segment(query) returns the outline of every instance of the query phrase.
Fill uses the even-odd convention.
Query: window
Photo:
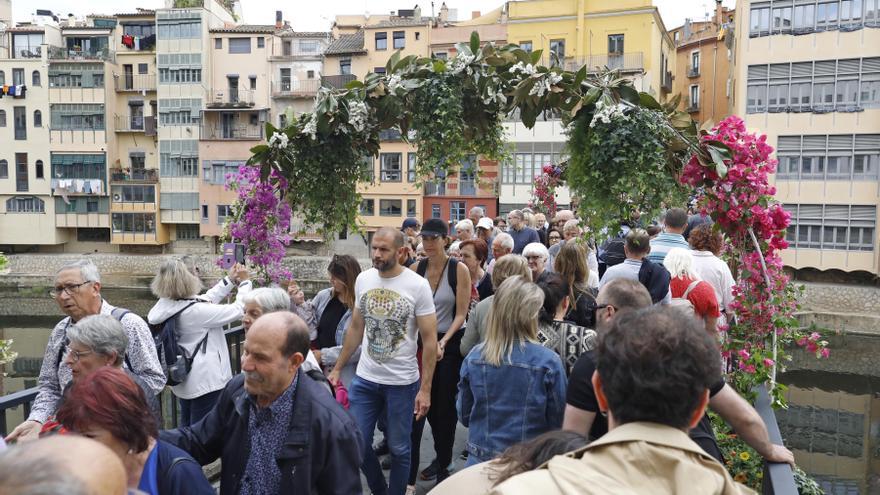
[[[833,135],[780,136],[777,143],[779,164],[777,175],[778,180],[831,180],[876,181],[880,176],[880,134]]]
[[[459,194],[464,196],[475,195],[476,193],[476,172],[477,170],[476,155],[469,155],[461,164],[459,172]]]
[[[361,203],[360,210],[360,216],[375,216],[374,203],[374,199],[363,199]]]
[[[203,223],[205,223],[209,220],[208,205],[201,205],[201,218]]]
[[[386,68],[384,67],[375,67],[373,72],[376,74],[385,74],[386,72]]]
[[[320,43],[316,40],[300,40],[299,45],[300,51],[304,53],[316,53],[320,51]]]
[[[307,73],[307,79],[314,79],[315,77],[315,71],[313,70],[308,70]]]
[[[192,99],[187,99],[168,98],[159,100],[159,105],[158,109],[160,125],[165,126],[175,126],[190,125],[199,121],[202,100],[198,98]]]
[[[773,33],[784,33],[791,32],[792,26],[792,6],[785,6],[787,7],[773,8]]]
[[[168,177],[198,177],[198,140],[160,140],[159,144],[160,160],[160,175]],[[197,209],[196,205],[185,209]]]
[[[87,213],[98,213],[99,211],[99,203],[97,199],[88,199],[86,205],[87,209]]]
[[[104,228],[76,228],[77,242],[99,242],[108,243],[111,241],[110,236],[110,229]]]
[[[375,50],[387,50],[387,32],[378,33],[378,31],[375,35]]]
[[[340,74],[343,75],[347,75],[351,74],[351,59],[349,58],[342,58],[344,59],[340,59]]]
[[[141,234],[143,235],[155,233],[155,213],[113,213],[111,217],[112,232],[119,234]],[[183,225],[178,225],[178,239],[180,239],[180,228]]]
[[[191,68],[159,68],[159,84],[197,84],[201,83],[201,69]]]
[[[380,199],[380,216],[400,217],[402,215],[402,211],[401,200],[397,199]]]
[[[257,48],[265,48],[265,38],[263,37],[257,37]]]
[[[235,175],[244,164],[242,161],[211,161],[205,160],[203,163],[203,179],[205,183],[216,185],[225,185],[227,182],[227,176],[231,175]]]
[[[442,218],[441,213],[441,206],[438,204],[432,204],[432,217],[430,218]]]
[[[148,73],[148,64],[144,63],[139,63],[138,66],[138,74],[143,75],[149,74]]]
[[[448,60],[448,53],[446,52],[436,52],[434,53],[433,54],[434,58],[441,60]]]
[[[699,85],[691,85],[689,88],[689,98],[688,111],[694,111],[699,109],[699,102],[700,92]]]
[[[8,177],[8,161],[4,159],[0,159],[0,179],[7,179]]]
[[[816,26],[817,30],[836,29],[838,18],[838,1],[833,1],[835,2],[821,3],[817,4]]]
[[[257,89],[257,80],[256,76],[252,76],[249,78],[250,86],[250,90],[252,90],[252,91]]]
[[[5,72],[2,70],[0,70],[0,86],[4,85],[6,84],[5,77]]]
[[[535,143],[519,143],[509,159],[501,165],[502,184],[533,184],[534,178],[540,174],[543,166],[549,164],[558,164],[564,159],[560,153],[565,144],[560,143],[548,143],[539,142]]]
[[[35,177],[38,179],[44,179],[45,174],[44,169],[44,162],[41,160],[37,160],[35,163]]]
[[[229,38],[228,43],[228,53],[233,54],[247,54],[251,53],[251,38]]]
[[[199,225],[193,224],[178,224],[176,227],[176,240],[196,240],[200,239]]]
[[[24,106],[17,106],[13,108],[14,136],[16,140],[27,140],[26,108]]]
[[[462,220],[466,218],[466,203],[463,201],[451,201],[450,204],[450,222],[457,222]]]
[[[417,153],[413,152],[407,152],[407,181],[413,183],[411,182],[416,182],[417,170]]]
[[[554,40],[550,40],[551,64],[557,65],[563,63],[565,56],[565,39],[556,39]]]
[[[810,204],[786,204],[782,206],[792,214],[791,224],[788,228],[786,237],[792,248],[859,251],[873,251],[876,223],[876,205],[832,205]]]
[[[41,54],[41,46],[43,42],[43,33],[35,33],[31,34],[12,34],[12,58],[40,58]]]
[[[42,127],[42,115],[40,110],[35,110],[34,112],[33,119],[33,123],[34,127]]]
[[[1,109],[0,110],[0,127],[6,127],[6,111]]]
[[[29,190],[28,169],[28,157],[27,153],[15,153],[16,171],[16,192],[26,192]]]
[[[680,42],[681,36],[681,31],[675,31],[673,35],[673,40],[675,44],[678,44]]]
[[[193,18],[183,18],[178,12],[170,12],[163,15],[157,16],[158,32],[158,39],[196,39],[201,37],[202,33],[201,19],[197,17]],[[192,14],[186,13],[182,14],[191,16]]]
[[[614,34],[608,36],[608,54],[622,55],[624,52],[624,34]]]
[[[49,87],[73,87],[96,88],[104,86],[104,68],[103,64],[84,63],[54,63],[50,65],[48,73]]]
[[[698,76],[700,73],[700,51],[693,51],[691,54],[690,59],[689,76]]]
[[[282,55],[285,56],[291,56],[292,54],[292,42],[290,41],[283,41],[282,44]]]
[[[518,44],[520,48],[530,54],[533,50],[533,45],[532,41],[522,41]]]
[[[419,40],[420,38],[420,32],[416,31],[414,34],[415,36],[415,40]]]
[[[126,185],[124,186],[112,186],[111,194],[114,203],[155,203],[155,187],[152,185]]]
[[[362,167],[364,174],[366,182],[374,182],[375,178],[374,173],[374,164],[372,155],[368,155],[363,158]]]
[[[407,202],[407,217],[416,217],[417,215],[417,201],[414,199],[408,199]]]
[[[405,31],[393,31],[393,49],[401,49],[405,48]]]
[[[155,50],[156,30],[154,22],[140,22],[138,23],[130,23],[122,24],[123,34],[135,37],[139,37],[139,48],[141,51],[150,50]]]
[[[54,104],[50,105],[50,125],[52,130],[83,130],[96,131],[105,129],[104,104],[85,104],[65,103],[63,104]]]
[[[222,38],[215,38],[214,43],[215,50],[216,49],[222,49]]]
[[[24,69],[18,68],[14,68],[12,71],[12,80],[13,85],[24,85],[25,83],[24,73]]]
[[[32,85],[37,87],[41,86],[41,75],[39,71],[35,69],[32,73]]]
[[[798,5],[794,7],[793,31],[798,33],[812,31],[815,25],[815,5],[809,4],[811,5]]]
[[[384,182],[400,182],[402,179],[402,169],[401,167],[402,153],[380,153],[380,180]]]
[[[26,196],[24,197],[14,197],[7,200],[6,205],[6,209],[7,213],[45,213],[45,206],[44,201],[36,197],[30,196]]]
[[[750,33],[752,36],[756,36],[764,34],[769,34],[770,26],[770,9],[769,6],[764,8],[752,8],[750,14]]]
[[[218,225],[223,225],[226,221],[227,217],[232,216],[232,210],[230,205],[217,205],[217,221]]]

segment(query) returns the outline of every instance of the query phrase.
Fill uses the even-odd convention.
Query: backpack
[[[606,241],[603,245],[601,260],[609,267],[622,263],[626,258],[624,248],[625,240],[621,237],[615,237]]]
[[[447,281],[452,290],[455,299],[457,296],[457,266],[459,261],[451,257],[448,260],[449,264],[447,272]],[[424,278],[428,267],[428,259],[426,258],[419,261],[416,271],[418,275]],[[453,318],[457,315],[453,312]],[[456,308],[457,310],[457,303]]]
[[[60,347],[57,356],[55,368],[57,370],[62,363],[66,347],[69,343],[69,339],[67,339],[66,334],[67,327],[71,326],[70,325],[70,319],[65,328],[65,338]],[[124,317],[131,312],[126,309],[116,307],[111,312],[111,316],[121,323]],[[129,370],[134,371],[127,353],[124,356],[124,361]]]
[[[678,309],[691,316],[697,317],[694,305],[688,298],[688,296],[693,289],[699,284],[700,280],[695,280],[691,282],[686,290],[680,298],[671,298],[670,306]]]
[[[201,301],[195,300],[190,303],[162,322],[150,325],[150,327],[160,364],[167,379],[166,383],[170,386],[178,385],[184,381],[191,370],[193,360],[200,349],[204,354],[207,348],[208,331],[204,337],[198,342],[191,355],[183,347],[178,344],[178,334],[177,327],[179,315],[192,306]]]

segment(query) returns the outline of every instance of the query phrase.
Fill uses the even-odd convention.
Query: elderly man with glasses
[[[91,261],[81,260],[62,267],[56,274],[53,289],[48,292],[67,316],[56,325],[50,335],[44,356],[38,382],[39,391],[27,420],[14,429],[6,439],[19,441],[36,439],[43,424],[56,410],[62,398],[62,390],[74,379],[70,363],[64,359],[65,351],[70,342],[68,335],[69,328],[90,315],[109,315],[120,321],[128,340],[123,362],[127,370],[145,384],[154,395],[160,394],[166,382],[149,328],[142,318],[133,313],[113,306],[102,298],[100,276],[97,268]]]

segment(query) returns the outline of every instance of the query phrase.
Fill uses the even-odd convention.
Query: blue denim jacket
[[[461,423],[469,428],[467,449],[470,454],[480,461],[487,461],[503,452],[506,448],[544,433],[561,427],[564,413],[567,382],[564,368],[559,356],[553,351],[533,342],[526,342],[514,347],[510,360],[499,366],[494,366],[485,361],[482,355],[484,344],[476,345],[466,357],[461,368],[457,409]]]

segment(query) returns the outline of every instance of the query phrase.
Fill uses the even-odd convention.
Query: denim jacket
[[[567,382],[563,364],[559,356],[552,350],[533,342],[526,342],[514,346],[511,356],[500,366],[490,365],[483,357],[483,343],[476,346],[468,355],[462,365],[457,408],[461,423],[469,428],[467,448],[469,453],[481,461],[486,461],[498,455],[511,446],[551,430],[561,428],[564,413]]]

